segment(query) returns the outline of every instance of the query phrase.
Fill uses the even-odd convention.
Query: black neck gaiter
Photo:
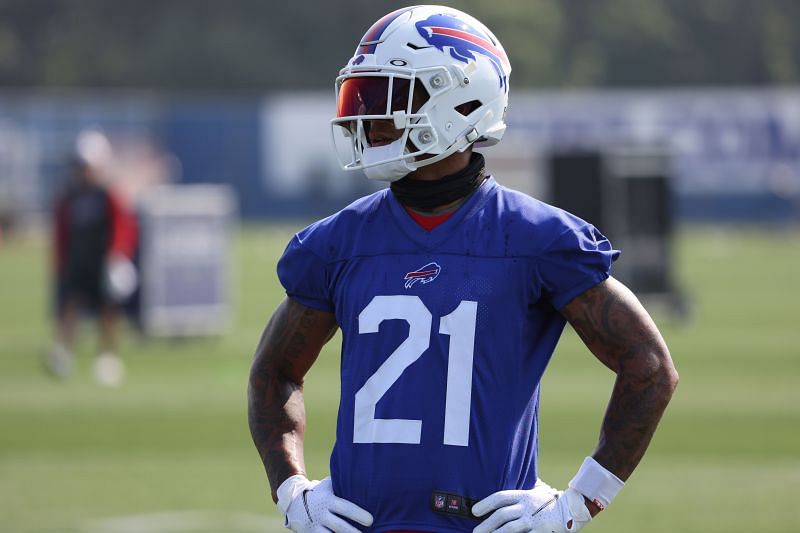
[[[445,205],[467,196],[475,190],[483,181],[485,174],[485,159],[480,153],[472,153],[469,165],[460,171],[437,180],[429,181],[416,180],[406,177],[391,183],[391,190],[401,204],[408,207],[426,210]]]

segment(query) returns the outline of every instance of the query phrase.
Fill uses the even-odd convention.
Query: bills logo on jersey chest
[[[441,266],[435,262],[431,262],[413,271],[406,273],[404,277],[405,283],[405,288],[409,289],[415,285],[416,283],[427,284],[435,280],[441,272]]]

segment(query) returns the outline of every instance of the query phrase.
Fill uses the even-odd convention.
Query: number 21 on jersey
[[[354,413],[354,443],[388,443],[419,444],[421,440],[422,421],[406,419],[375,419],[375,409],[377,403],[410,365],[420,358],[430,345],[432,322],[432,314],[418,296],[404,295],[389,296],[375,296],[359,315],[359,334],[379,333],[380,324],[386,320],[404,320],[409,326],[408,336],[356,393]],[[440,319],[439,333],[450,337],[448,360],[444,425],[444,445],[467,446],[469,437],[474,341],[477,316],[477,302],[463,300],[454,311]]]

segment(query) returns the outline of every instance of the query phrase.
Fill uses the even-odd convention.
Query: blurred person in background
[[[641,459],[678,381],[665,341],[638,299],[609,273],[618,253],[597,229],[577,217],[502,186],[487,174],[483,156],[473,151],[475,141],[494,145],[504,134],[510,64],[500,43],[482,23],[458,10],[438,6],[414,6],[389,13],[370,28],[336,81],[338,108],[331,127],[343,137],[346,169],[362,169],[369,178],[391,182],[390,186],[299,232],[287,247],[276,269],[287,294],[267,325],[254,357],[249,384],[249,425],[286,527],[299,532],[355,532],[361,527],[380,532],[514,532],[559,533],[578,531],[610,504]],[[617,375],[596,447],[562,492],[537,479],[539,383],[567,321],[594,355]],[[315,482],[307,479],[303,453],[306,418],[303,396],[303,378],[337,328],[342,330],[341,395],[330,477]]]
[[[81,318],[85,315],[96,319],[99,333],[98,353],[94,363],[94,376],[99,383],[106,386],[120,385],[124,377],[124,365],[118,353],[117,330],[121,312],[121,304],[135,291],[137,284],[137,272],[132,262],[137,244],[137,227],[134,215],[109,187],[108,174],[113,161],[112,147],[105,135],[98,131],[88,130],[80,133],[77,139],[67,183],[55,203],[53,226],[55,266],[56,312],[57,320],[54,344],[46,355],[45,366],[55,377],[66,378],[72,371],[77,332]]]

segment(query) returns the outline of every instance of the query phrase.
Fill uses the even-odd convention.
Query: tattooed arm
[[[612,277],[570,301],[561,311],[586,345],[599,360],[618,375],[616,380],[601,428],[600,438],[593,455],[595,460],[622,480],[627,480],[645,453],[653,434],[678,382],[678,376],[665,342],[650,316],[630,290]],[[590,509],[594,515],[599,509],[590,504]]]
[[[277,502],[277,489],[284,480],[295,474],[305,474],[303,450],[305,426],[305,410],[303,396],[303,378],[318,356],[322,347],[335,333],[337,324],[333,314],[307,307],[287,298],[278,307],[267,325],[257,348],[250,373],[248,396],[248,419],[252,437],[264,465],[272,491],[272,499]]]

